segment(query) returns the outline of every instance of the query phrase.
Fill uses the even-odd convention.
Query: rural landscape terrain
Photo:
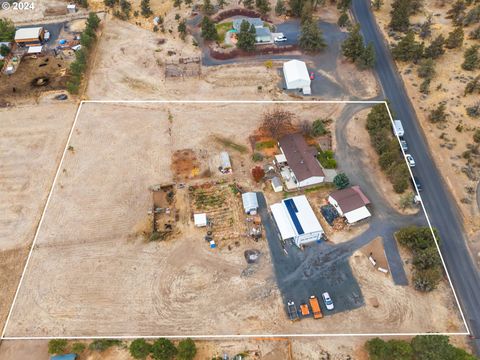
[[[476,359],[480,349],[480,277],[480,165],[479,158],[480,130],[480,4],[474,0],[450,3],[439,0],[341,0],[320,2],[309,0],[217,0],[98,0],[17,2],[0,0],[0,197],[3,211],[0,223],[0,321],[2,325],[0,359],[381,359]]]

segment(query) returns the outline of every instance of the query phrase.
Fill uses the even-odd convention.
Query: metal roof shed
[[[271,184],[274,191],[274,192],[278,192],[283,191],[283,185],[279,177],[273,177],[271,180]]]
[[[220,154],[220,164],[222,171],[229,172],[231,171],[231,164],[229,155],[226,151],[222,151]]]
[[[14,39],[16,43],[22,43],[39,42],[43,39],[44,33],[44,28],[42,27],[34,27],[30,28],[21,28],[17,30],[16,31]]]
[[[297,60],[291,60],[283,64],[283,71],[286,85],[287,89],[302,89],[305,94],[311,94],[310,87],[311,82],[305,62]]]
[[[242,200],[245,213],[255,215],[258,208],[258,203],[257,194],[254,192],[248,192],[242,194]]]
[[[207,220],[207,215],[204,213],[200,214],[194,214],[194,225],[198,227],[203,227],[207,226],[208,221]]]

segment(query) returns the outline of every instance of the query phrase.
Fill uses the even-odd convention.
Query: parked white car
[[[415,167],[416,164],[414,159],[412,155],[408,154],[405,154],[405,157],[410,167]]]
[[[322,295],[323,300],[327,309],[328,310],[332,310],[334,309],[334,305],[332,300],[328,292],[324,292]]]
[[[287,37],[283,36],[285,35],[281,35],[274,38],[275,43],[276,42],[284,42],[288,40]]]

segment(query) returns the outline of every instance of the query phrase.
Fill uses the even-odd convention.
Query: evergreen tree
[[[201,35],[204,39],[205,40],[216,40],[218,39],[218,35],[217,30],[214,23],[213,22],[209,17],[205,16],[202,20],[201,25]]]
[[[409,18],[411,11],[410,0],[395,0],[392,4],[391,16],[391,20],[389,26],[392,30],[397,31],[406,32],[410,25]]]
[[[380,10],[383,5],[383,0],[372,0],[372,8],[378,11],[379,10]]]
[[[430,13],[427,17],[426,21],[422,23],[422,24],[420,27],[420,32],[419,34],[420,38],[424,39],[431,36],[431,35],[432,15]]]
[[[313,13],[312,5],[310,1],[305,1],[302,7],[301,16],[301,20],[302,24],[306,22],[307,21],[313,21],[312,13]]]
[[[141,0],[141,12],[142,16],[147,18],[148,17],[152,15],[153,13],[150,7],[150,0]]]
[[[184,18],[178,25],[177,29],[179,33],[181,39],[184,40],[185,40],[187,34],[187,30],[186,21]]]
[[[429,116],[429,120],[433,123],[442,122],[446,120],[447,116],[446,111],[445,113],[446,107],[445,103],[440,103],[436,108],[431,110]]]
[[[282,0],[277,0],[277,2],[275,8],[275,14],[279,16],[284,14],[286,10],[284,1]]]
[[[447,13],[447,18],[452,19],[452,21],[456,26],[460,26],[462,23],[465,13],[466,6],[463,0],[457,0],[452,6],[452,7]]]
[[[302,14],[303,0],[289,0],[289,5],[292,15],[296,17],[300,17]]]
[[[461,66],[465,70],[471,71],[480,68],[480,61],[479,50],[480,46],[478,45],[472,45],[465,51],[464,56],[464,61]]]
[[[373,43],[370,42],[364,49],[361,55],[357,61],[358,66],[362,69],[368,69],[374,67],[376,62],[376,57],[375,50],[373,46]]]
[[[223,9],[224,7],[227,3],[227,1],[225,0],[218,0],[217,4],[220,9]]]
[[[470,39],[479,40],[480,38],[480,26],[477,27],[477,28],[471,31],[469,35]]]
[[[86,27],[91,29],[96,31],[100,23],[100,19],[96,13],[94,12],[90,12],[88,17],[87,20]]]
[[[338,0],[337,5],[337,9],[344,11],[345,11],[350,7],[351,3],[352,0]]]
[[[15,27],[14,23],[9,19],[5,18],[0,18],[0,42],[10,42],[15,39],[14,38],[16,30]]]
[[[457,48],[462,46],[464,39],[464,32],[462,27],[457,27],[451,32],[450,32],[448,37],[445,43],[445,47],[449,49]]]
[[[238,35],[237,47],[243,50],[248,51],[253,51],[255,48],[255,37],[256,31],[254,26],[249,24],[249,22],[244,20],[241,24],[240,31]]]
[[[443,35],[438,35],[425,50],[425,57],[429,58],[436,59],[445,53],[444,47],[445,41],[445,37],[444,39]]]
[[[357,23],[349,33],[348,37],[344,41],[341,46],[342,53],[345,57],[353,62],[360,58],[363,53],[364,49],[364,42],[362,37],[360,33],[360,27]]]
[[[316,22],[312,21],[307,21],[302,24],[301,30],[301,34],[299,38],[299,45],[302,50],[309,52],[318,52],[326,47],[325,39],[324,41],[323,35]]]
[[[340,15],[337,23],[339,27],[346,27],[350,25],[350,20],[346,12],[344,11],[342,11],[341,15]]]
[[[243,3],[246,8],[251,9],[253,8],[254,0],[243,0]]]
[[[410,0],[410,13],[412,14],[416,14],[422,10],[423,6],[423,0]]]
[[[392,53],[394,59],[402,61],[416,61],[423,56],[423,44],[419,44],[419,43],[415,41],[415,37],[413,31],[409,31],[406,36],[399,41],[397,45],[393,48]]]
[[[260,13],[264,15],[266,15],[271,9],[270,5],[269,0],[256,0],[256,6]]]
[[[432,79],[435,74],[434,62],[432,58],[428,58],[420,61],[419,67],[418,70],[418,75],[421,79],[422,78]]]
[[[211,2],[211,0],[203,0],[203,4],[202,9],[205,14],[210,15],[214,13],[214,7]]]

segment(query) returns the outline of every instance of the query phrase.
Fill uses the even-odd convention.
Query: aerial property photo
[[[75,120],[16,300],[8,321],[5,338],[37,337],[196,336],[311,334],[348,334],[458,332],[466,330],[431,233],[392,125],[382,139],[390,147],[392,163],[399,175],[394,180],[384,169],[382,158],[369,145],[377,125],[391,122],[385,102],[373,103],[168,103],[83,102]]]
[[[0,0],[0,360],[475,360],[480,353],[480,0],[75,0]]]

